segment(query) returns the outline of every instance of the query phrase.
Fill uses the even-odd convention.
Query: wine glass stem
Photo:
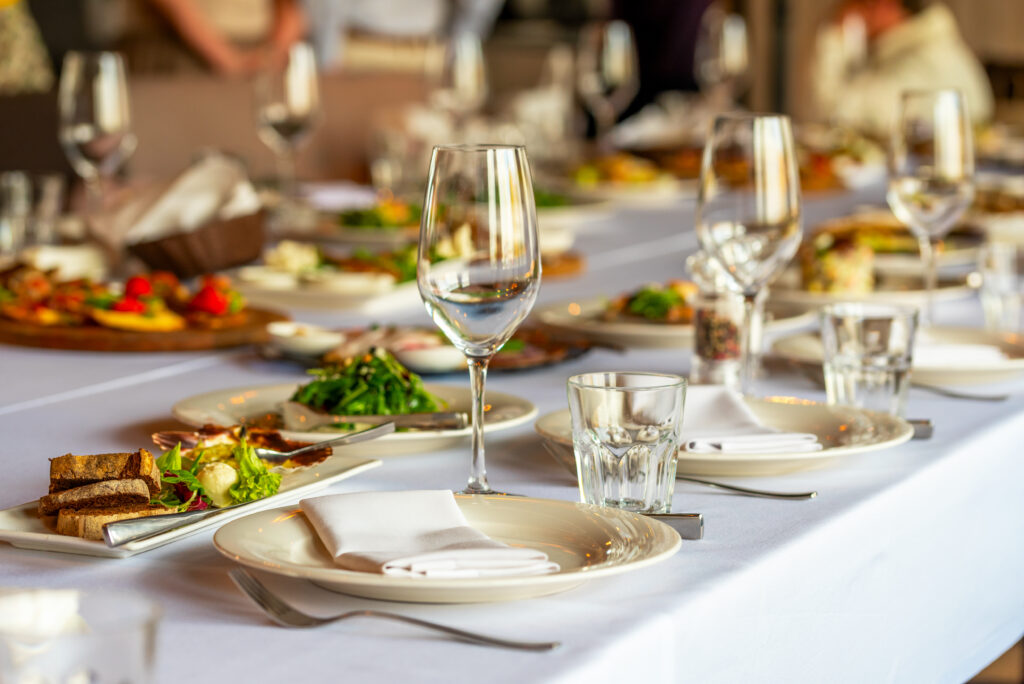
[[[97,173],[83,178],[86,193],[85,210],[86,217],[90,217],[101,211],[103,204],[103,195],[102,180],[100,175]]]
[[[282,197],[289,200],[295,197],[296,172],[296,167],[295,150],[289,147],[286,151],[278,155],[278,167],[280,190]]]
[[[935,321],[935,292],[937,285],[937,254],[938,240],[928,239],[920,240],[920,250],[925,264],[925,278],[926,304],[922,323],[922,327],[934,325]]]
[[[472,421],[472,459],[471,470],[466,493],[486,493],[491,491],[486,474],[484,444],[484,399],[487,368],[489,357],[467,357],[471,385],[472,407],[471,413]]]
[[[744,302],[740,376],[741,380],[741,392],[746,396],[753,395],[753,387],[757,357],[753,345],[754,336],[752,331],[756,306],[757,293],[751,294],[743,294]]]

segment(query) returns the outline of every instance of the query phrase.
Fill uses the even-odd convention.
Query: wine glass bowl
[[[936,249],[940,240],[952,229],[971,203],[974,191],[973,180],[974,166],[972,132],[964,98],[958,90],[913,90],[902,93],[897,124],[891,142],[889,154],[889,182],[887,200],[896,217],[905,224],[918,240],[925,267],[925,284],[929,299],[922,323],[930,324],[934,321],[933,296],[937,278]]]
[[[256,109],[259,138],[278,156],[279,170],[279,181],[283,194],[287,197],[292,196],[295,177],[295,154],[311,133],[320,114],[319,88],[315,56],[310,45],[296,42],[289,50],[287,59],[280,69],[269,69],[256,79]]]
[[[725,114],[715,118],[703,155],[696,214],[697,234],[702,247],[725,271],[729,288],[743,295],[745,303],[742,386],[745,393],[750,393],[756,355],[751,347],[750,331],[758,293],[778,276],[797,252],[802,236],[802,217],[798,168],[789,118],[781,115]]]
[[[456,35],[449,39],[440,55],[441,60],[436,70],[436,87],[431,96],[434,106],[451,114],[456,124],[480,110],[486,102],[488,95],[488,87],[486,65],[480,40],[474,33],[463,32]]]
[[[58,88],[59,137],[63,150],[76,174],[85,182],[91,200],[96,204],[100,204],[102,179],[111,177],[134,151],[137,138],[132,134],[128,92],[124,64],[120,55],[113,52],[98,52],[92,53],[71,51],[65,56]]]
[[[730,109],[733,101],[746,78],[749,65],[748,42],[746,24],[742,15],[728,13],[716,3],[708,7],[701,19],[694,51],[694,77],[700,89],[711,102],[715,110],[724,111]]]
[[[614,124],[617,116],[623,112],[637,94],[639,87],[639,66],[633,33],[629,25],[621,20],[590,24],[582,29],[579,38],[577,61],[577,89],[584,103],[594,118],[598,143],[602,142]]]
[[[541,274],[536,213],[530,170],[524,147],[508,145],[451,145],[434,147],[422,214],[417,263],[417,283],[427,311],[448,339],[468,358],[473,399],[473,465],[467,493],[488,493],[483,447],[484,385],[488,361],[509,338],[531,311],[539,289]]]

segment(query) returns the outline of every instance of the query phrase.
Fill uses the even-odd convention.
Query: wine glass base
[[[526,495],[514,493],[502,492],[489,489],[471,489],[467,488],[457,492],[457,494],[464,495],[477,495],[500,496],[521,497],[525,497]]]

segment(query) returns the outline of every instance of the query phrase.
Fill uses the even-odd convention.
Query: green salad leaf
[[[233,455],[238,465],[239,481],[228,490],[234,504],[259,500],[276,494],[280,486],[281,480],[281,474],[270,472],[251,446],[243,438],[233,451]]]
[[[627,305],[630,313],[654,320],[663,320],[674,306],[685,304],[685,298],[671,288],[644,288],[631,297]]]
[[[309,370],[316,379],[298,389],[290,399],[315,409],[338,415],[393,415],[440,411],[444,402],[426,391],[419,376],[408,370],[387,351],[377,348],[345,365]]]

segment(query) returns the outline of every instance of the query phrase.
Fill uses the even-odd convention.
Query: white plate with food
[[[62,527],[68,534],[57,534],[57,520],[44,521],[39,514],[39,504],[35,501],[0,511],[0,540],[19,548],[114,558],[123,558],[154,549],[209,528],[271,506],[281,505],[324,489],[334,483],[381,465],[379,460],[338,453],[310,466],[274,469],[282,475],[277,493],[242,505],[224,509],[214,514],[146,539],[112,548],[99,539],[70,536],[70,532],[96,537],[96,532],[102,529],[102,522],[123,519],[110,508],[96,509],[84,508],[75,512],[77,519],[67,521],[67,526]]]
[[[622,510],[571,502],[520,497],[456,495],[456,500],[469,525],[494,539],[516,547],[528,547],[543,551],[561,567],[558,572],[533,576],[448,579],[410,578],[340,569],[323,546],[311,524],[297,508],[279,508],[243,518],[221,528],[214,537],[214,545],[225,556],[244,565],[275,574],[307,579],[326,589],[367,598],[424,603],[467,603],[518,600],[548,595],[571,589],[590,580],[637,570],[668,559],[678,551],[682,543],[676,530],[654,519]]]
[[[815,310],[831,303],[849,301],[862,301],[896,303],[921,307],[927,303],[928,293],[923,286],[922,277],[916,274],[877,273],[873,290],[865,292],[859,291],[846,294],[840,291],[822,292],[809,291],[801,287],[799,271],[788,270],[771,287],[768,305],[785,304],[805,310]],[[970,283],[968,276],[939,277],[938,286],[933,295],[937,303],[957,301],[971,297],[975,290]]]
[[[755,476],[776,475],[825,466],[841,457],[892,447],[909,440],[913,434],[913,426],[898,417],[849,407],[834,406],[788,397],[774,397],[765,399],[743,399],[762,425],[787,433],[814,434],[822,446],[821,450],[795,453],[692,453],[682,450],[678,453],[677,472],[682,475]],[[567,409],[544,415],[534,425],[541,437],[572,449],[571,414]],[[685,423],[682,438],[686,439]]]
[[[300,386],[297,382],[277,385],[243,387],[214,391],[190,397],[177,402],[172,409],[173,415],[182,422],[199,427],[207,424],[228,425],[251,423],[280,415],[281,406],[293,396]],[[362,455],[375,456],[391,456],[435,451],[460,446],[471,436],[471,427],[456,429],[414,430],[396,432],[352,448]],[[488,406],[485,419],[485,433],[491,433],[509,429],[528,422],[537,415],[537,407],[527,400],[501,392],[487,391],[486,398]],[[471,394],[469,388],[426,383],[422,386],[426,391],[444,402],[444,411],[469,413],[471,409]],[[336,430],[305,432],[282,430],[281,434],[288,439],[309,442],[320,441],[340,432]],[[338,453],[344,453],[348,447],[340,447]]]
[[[915,346],[911,381],[933,385],[978,385],[1005,381],[1024,373],[1024,337],[1008,333],[1000,334],[972,328],[934,327],[919,331]],[[823,347],[817,333],[804,333],[778,339],[773,345],[773,353],[790,361],[821,367],[823,360]]]
[[[555,303],[539,307],[536,314],[543,325],[559,333],[597,343],[629,348],[683,348],[692,347],[694,343],[694,327],[692,323],[666,323],[646,320],[640,317],[620,316],[609,320],[604,317],[610,301],[602,298]],[[804,328],[813,321],[813,315],[804,309],[773,303],[767,307],[768,320],[766,330],[773,333],[783,333]]]

